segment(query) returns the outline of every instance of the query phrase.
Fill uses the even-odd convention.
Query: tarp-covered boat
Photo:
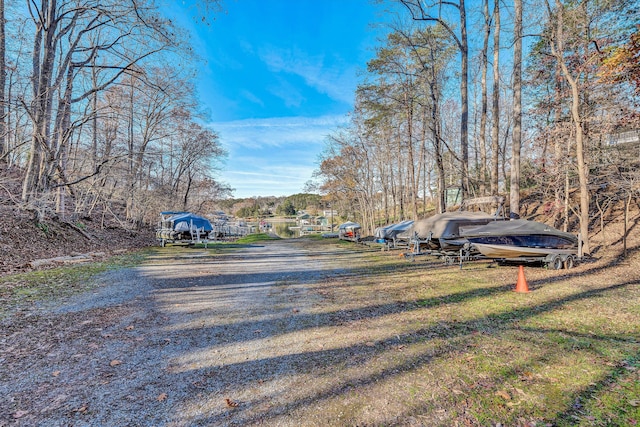
[[[406,220],[398,223],[388,225],[383,227],[379,227],[375,230],[374,235],[375,240],[391,241],[397,239],[398,235],[406,231],[413,225],[414,221],[412,220]]]
[[[160,241],[162,246],[166,243],[174,243],[178,242],[187,243],[193,243],[203,241],[209,239],[209,233],[213,230],[213,226],[208,219],[189,212],[181,212],[167,211],[161,213],[161,220],[158,228],[156,232],[156,238]]]
[[[348,222],[341,224],[338,229],[338,235],[339,239],[344,240],[348,240],[359,241],[360,235],[361,225],[354,222],[348,221]]]
[[[536,257],[545,258],[551,255],[562,255],[565,260],[567,255],[578,255],[579,238],[575,235],[558,230],[548,225],[539,222],[519,219],[496,223],[492,223],[472,229],[466,230],[462,233],[475,248],[486,257],[496,259],[510,259],[526,257]]]
[[[454,252],[458,251],[468,242],[466,238],[460,236],[464,230],[499,221],[502,224],[502,218],[482,212],[454,211],[456,212],[447,212],[417,221],[405,232],[397,236],[402,238],[408,236],[426,245],[429,249],[444,252]]]

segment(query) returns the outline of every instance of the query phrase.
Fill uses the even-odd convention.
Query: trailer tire
[[[575,258],[571,255],[569,255],[564,262],[564,268],[566,269],[570,269],[574,267],[575,265]]]
[[[564,263],[563,262],[560,256],[556,255],[551,260],[548,265],[549,268],[554,270],[558,270],[562,269]]]

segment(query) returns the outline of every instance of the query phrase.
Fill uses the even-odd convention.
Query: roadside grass
[[[304,239],[312,241],[319,241],[326,240],[326,238],[321,235],[323,234],[309,234],[307,235],[301,236],[298,238],[303,239]]]
[[[31,304],[38,301],[44,301],[66,297],[92,289],[95,285],[91,278],[106,271],[136,266],[144,262],[153,249],[145,249],[138,251],[117,255],[100,262],[94,262],[14,274],[0,277],[0,318],[4,318],[11,309],[24,304]]]
[[[375,252],[351,245],[359,255],[348,260],[352,268],[343,275],[318,284],[314,290],[325,298],[317,315],[331,315],[337,326],[330,334],[340,338],[334,345],[349,349],[364,349],[366,354],[324,361],[335,369],[333,376],[344,381],[334,389],[358,392],[343,393],[322,403],[322,412],[334,423],[343,425],[348,418],[357,424],[401,424],[412,418],[417,425],[541,426],[634,426],[640,422],[640,298],[639,275],[633,268],[623,271],[586,264],[570,271],[554,271],[536,267],[525,268],[531,293],[514,293],[518,267],[497,267],[482,262],[465,264],[462,269],[427,257],[412,263],[395,254]],[[384,407],[393,418],[371,416],[371,406]],[[363,398],[371,404],[359,405]]]
[[[248,244],[265,241],[275,240],[279,240],[280,238],[272,236],[266,233],[258,233],[254,234],[249,234],[238,239],[233,243],[240,244]]]
[[[239,249],[245,248],[253,244],[267,241],[280,240],[280,237],[274,237],[266,233],[256,233],[247,235],[234,241],[225,241],[191,244],[166,244],[165,248],[159,247],[154,247],[152,251],[156,257],[166,258],[170,258],[174,256],[179,258],[187,256],[195,249],[202,249],[207,250],[211,255],[233,252]]]
[[[303,372],[299,384],[293,381],[282,394],[283,404],[278,406],[278,396],[273,394],[260,417],[246,419],[277,423],[285,413],[310,425],[527,426],[597,426],[636,426],[640,421],[640,321],[640,253],[621,265],[583,264],[572,270],[553,271],[542,268],[525,268],[531,293],[514,293],[518,267],[497,267],[485,262],[467,263],[461,269],[426,256],[411,262],[396,252],[383,252],[361,245],[329,239],[298,239],[301,248],[331,255],[332,263],[328,273],[317,281],[301,284],[284,280],[276,283],[285,317],[272,319],[282,327],[279,335],[271,337],[271,348],[283,351],[282,362],[287,368],[281,376]],[[105,262],[0,277],[0,320],[14,306],[91,290],[91,277],[110,269],[133,266],[169,258],[198,260],[232,253],[252,243],[209,244],[207,250],[176,247],[155,248],[112,258]],[[299,305],[300,292],[286,292],[295,287],[310,292],[312,304]],[[269,375],[260,381],[271,382]]]

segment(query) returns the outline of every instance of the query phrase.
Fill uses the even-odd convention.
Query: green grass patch
[[[266,233],[259,233],[255,234],[250,234],[246,235],[235,241],[236,244],[250,244],[264,241],[277,240],[281,239],[278,237],[274,237]]]
[[[55,268],[8,275],[0,277],[0,318],[4,317],[9,310],[20,305],[66,297],[92,289],[95,285],[91,279],[95,276],[104,272],[115,269],[131,267],[138,265],[145,261],[153,249],[147,249],[140,251],[118,255],[101,262],[93,262]]]
[[[313,241],[320,241],[325,240],[327,239],[323,238],[322,234],[310,234],[299,237],[298,238]]]
[[[527,269],[530,294],[513,293],[518,271],[513,267],[488,268],[486,263],[466,263],[462,269],[427,256],[410,263],[395,252],[373,252],[349,242],[339,242],[334,245],[345,253],[346,272],[321,291],[337,322],[344,327],[333,332],[338,336],[349,336],[354,329],[365,338],[358,345],[376,349],[376,353],[358,374],[365,378],[370,371],[377,384],[371,386],[370,400],[385,396],[409,413],[429,425],[631,426],[640,421],[639,411],[638,350],[640,331],[637,315],[640,304],[640,290],[627,275],[597,270],[560,273],[540,268]],[[389,374],[380,379],[374,374],[383,367]],[[354,413],[353,420],[366,420],[365,415]],[[433,413],[440,413],[438,422],[433,423]]]

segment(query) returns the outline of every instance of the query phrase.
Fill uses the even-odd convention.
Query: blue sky
[[[318,165],[318,159],[328,134],[347,121],[347,116],[353,107],[354,92],[369,59],[373,57],[375,47],[386,30],[375,24],[391,18],[384,14],[382,6],[373,4],[368,0],[223,0],[224,12],[216,14],[210,25],[191,26],[195,50],[207,61],[200,71],[198,87],[200,99],[211,116],[211,126],[218,134],[229,155],[219,179],[234,188],[234,197],[277,196],[299,193]]]

